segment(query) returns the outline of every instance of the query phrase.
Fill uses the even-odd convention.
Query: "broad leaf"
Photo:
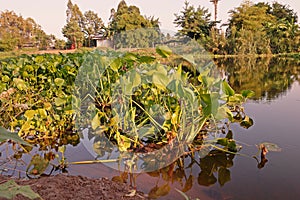
[[[110,64],[111,69],[116,72],[118,72],[119,69],[122,65],[121,59],[119,58],[117,58],[113,60]]]
[[[154,84],[154,85],[163,90],[165,89],[168,84],[169,81],[167,76],[164,73],[156,72],[153,75],[152,80]]]
[[[56,78],[54,81],[55,85],[60,87],[64,85],[65,81],[64,79],[60,78]]]
[[[241,91],[242,96],[246,98],[250,98],[254,96],[256,94],[251,90],[245,90]]]
[[[233,96],[235,93],[235,92],[226,81],[223,81],[222,85],[223,87],[222,88],[224,93],[229,96]]]
[[[159,46],[156,48],[156,52],[161,56],[164,58],[165,58],[169,57],[172,53],[172,51],[169,47],[165,46]]]
[[[26,142],[20,137],[19,137],[18,133],[14,132],[10,132],[5,129],[6,128],[0,127],[0,142],[3,142],[7,140],[14,140],[12,141],[22,144],[31,146],[30,145]]]
[[[245,128],[247,129],[253,125],[253,121],[250,117],[246,116],[243,120],[243,121],[240,122],[240,125]]]
[[[24,115],[27,119],[27,120],[31,120],[33,117],[34,119],[34,117],[37,112],[34,110],[27,110]]]
[[[18,195],[22,195],[30,199],[38,199],[36,198],[42,199],[39,194],[36,193],[32,190],[30,186],[19,186],[14,180],[10,180],[0,185],[0,197],[2,197],[8,199],[13,199]]]
[[[36,176],[39,175],[43,174],[49,165],[49,160],[44,159],[44,158],[37,154],[33,156],[26,170],[26,173],[32,175]]]
[[[64,105],[67,101],[67,100],[63,98],[58,97],[56,98],[55,99],[55,105],[58,106]]]
[[[95,130],[97,128],[101,125],[100,120],[100,116],[99,118],[98,112],[94,117],[91,124],[92,125],[92,129]]]
[[[27,87],[25,81],[19,78],[14,78],[13,81],[18,89],[20,90],[24,90],[28,88]]]

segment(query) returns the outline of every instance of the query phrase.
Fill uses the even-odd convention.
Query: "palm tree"
[[[221,0],[210,0],[210,3],[211,1],[214,5],[214,20],[216,24],[217,21],[217,8],[218,2]]]

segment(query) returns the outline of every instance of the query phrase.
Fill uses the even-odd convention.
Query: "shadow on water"
[[[128,183],[149,194],[149,198],[172,199],[184,198],[174,189],[177,189],[188,194],[191,198],[210,199],[235,199],[221,190],[233,179],[233,172],[240,171],[244,169],[236,169],[232,172],[235,158],[242,157],[253,163],[253,168],[261,169],[268,165],[272,160],[268,162],[266,149],[262,146],[258,147],[261,154],[254,159],[252,157],[257,151],[250,152],[245,156],[238,155],[212,148],[208,149],[208,153],[204,156],[198,151],[180,158],[170,165],[161,169],[156,171],[138,174],[131,174],[127,171],[120,171],[114,170],[100,163],[87,165],[70,165],[67,169],[64,165],[65,158],[70,162],[78,160],[91,160],[95,159],[80,143],[78,147],[67,146],[66,153],[63,146],[55,148],[59,151],[59,156],[54,162],[56,168],[52,166],[49,160],[56,154],[55,150],[48,149],[46,152],[42,153],[37,149],[28,149],[31,153],[26,153],[25,147],[16,147],[12,144],[1,144],[0,163],[1,173],[17,176],[24,176],[24,172],[30,168],[32,174],[41,175],[39,172],[47,168],[46,172],[51,174],[53,170],[67,170],[71,174],[78,174],[91,177],[98,177],[105,176],[110,178],[114,181]],[[255,96],[251,99],[255,102],[265,101],[270,102],[287,93],[295,82],[300,83],[300,72],[299,61],[279,58],[265,58],[253,59],[249,58],[241,59],[231,59],[215,61],[224,77],[228,80],[229,84],[238,92],[247,89],[255,91]],[[227,134],[233,134],[231,130],[227,130]],[[250,144],[252,147],[256,144]],[[241,141],[247,143],[249,141]],[[240,199],[248,199],[244,197]]]

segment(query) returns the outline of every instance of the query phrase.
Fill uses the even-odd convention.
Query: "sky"
[[[57,37],[63,39],[63,36],[61,32],[62,28],[66,23],[66,9],[68,0],[0,0],[0,11],[12,10],[17,14],[23,16],[24,18],[31,17],[38,23],[47,34],[53,34]],[[183,9],[185,0],[125,0],[128,5],[135,5],[139,7],[142,15],[158,17],[161,24],[161,29],[169,31],[176,31],[177,29],[173,23],[175,18],[174,13],[180,13]],[[109,18],[111,7],[116,9],[120,0],[72,0],[73,4],[77,4],[82,12],[83,13],[86,11],[91,10],[97,13],[106,24]],[[229,16],[228,11],[238,7],[244,0],[220,0],[218,4],[218,20],[222,20],[221,23],[226,23]],[[213,19],[214,8],[210,0],[189,0],[190,4],[196,7],[201,6],[209,9],[212,14],[212,21]],[[280,4],[288,5],[300,16],[300,0],[277,0]],[[261,1],[253,0],[254,3],[261,2],[268,2],[272,3],[274,0]]]

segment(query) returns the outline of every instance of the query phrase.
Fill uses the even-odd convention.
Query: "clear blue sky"
[[[21,15],[25,18],[30,17],[34,19],[39,24],[40,24],[47,34],[53,34],[62,39],[61,28],[65,25],[66,19],[66,7],[68,0],[0,0],[0,11],[12,10]],[[160,19],[162,29],[175,31],[176,29],[173,23],[174,19],[174,13],[178,13],[182,10],[185,0],[126,0],[128,5],[135,5],[139,7],[143,15],[150,16],[154,16]],[[104,22],[107,22],[109,17],[111,8],[116,8],[120,0],[101,0],[97,1],[93,0],[72,0],[73,3],[78,5],[80,9],[83,13],[88,10],[92,10],[98,13],[99,17],[101,17]],[[244,0],[220,0],[218,6],[218,19],[225,23],[228,18],[228,11],[240,5]],[[300,0],[278,0],[279,3],[289,5],[299,16],[300,12]],[[209,9],[212,14],[213,12],[213,4],[208,0],[189,0],[190,4],[197,7],[200,5]],[[253,2],[263,2],[262,1],[253,0]],[[273,2],[273,0],[267,0],[266,2]]]

